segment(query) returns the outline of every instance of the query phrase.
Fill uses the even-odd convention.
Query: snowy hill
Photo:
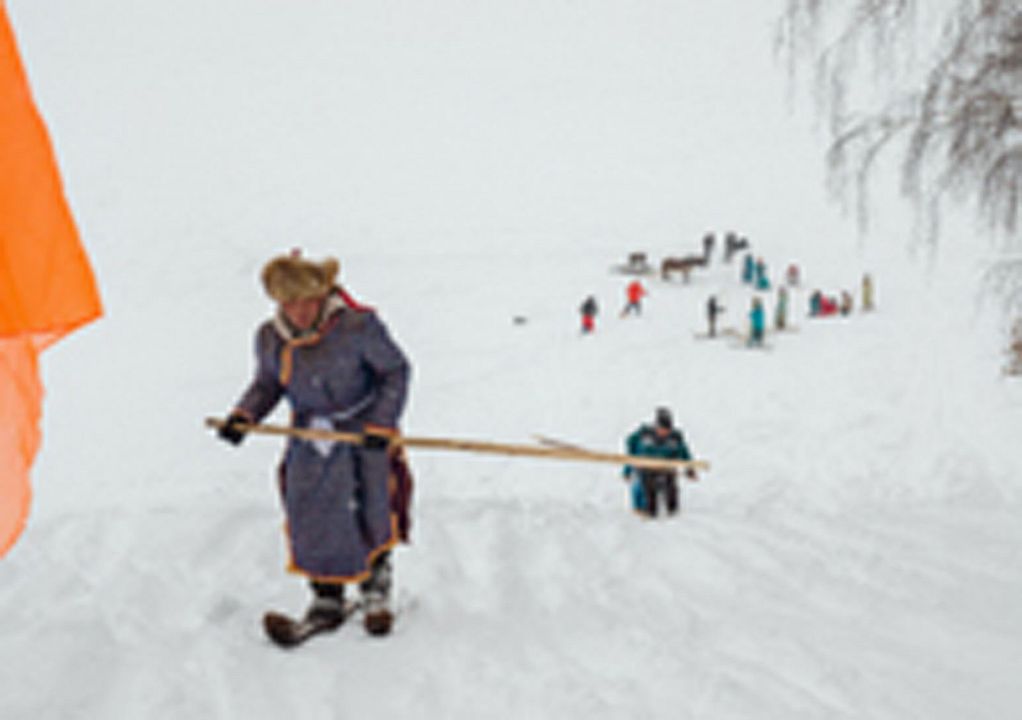
[[[45,354],[44,446],[34,472],[36,499],[27,533],[0,565],[0,718],[327,718],[368,716],[415,718],[1012,718],[1022,702],[1022,580],[1019,576],[1022,387],[999,376],[997,318],[976,300],[983,246],[953,235],[933,261],[909,255],[895,205],[865,242],[825,199],[817,144],[804,111],[785,107],[785,80],[770,56],[771,3],[738,2],[320,2],[12,2],[8,4],[42,110],[54,136],[70,198],[103,290],[107,316]],[[211,438],[201,419],[227,410],[249,377],[253,328],[272,310],[256,281],[266,258],[295,246],[341,258],[343,280],[355,295],[376,306],[415,364],[406,433],[527,442],[538,433],[609,451],[659,404],[669,404],[710,473],[685,487],[681,517],[648,523],[632,515],[618,467],[419,452],[411,456],[418,483],[413,544],[396,553],[398,625],[383,642],[351,626],[289,654],[267,644],[257,621],[268,607],[298,611],[307,599],[302,581],[284,573],[284,544],[273,476],[280,442],[253,436],[237,451]],[[724,325],[744,329],[751,292],[719,258],[687,284],[650,279],[643,317],[620,319],[625,277],[610,271],[634,249],[659,257],[697,252],[704,231],[746,233],[776,279],[790,261],[806,276],[791,305],[798,331],[772,336],[769,352],[696,339],[710,292],[725,300]],[[854,290],[866,270],[877,279],[878,312],[824,320],[806,318],[807,289]],[[580,336],[576,307],[592,292],[602,305],[594,336]]]

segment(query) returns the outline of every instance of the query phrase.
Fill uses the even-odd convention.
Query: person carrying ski
[[[708,335],[711,339],[716,336],[716,324],[717,316],[725,311],[725,308],[720,304],[715,295],[711,295],[707,301],[706,310],[708,325]]]
[[[633,312],[638,315],[641,314],[641,302],[643,297],[648,294],[642,283],[638,280],[633,280],[626,288],[626,304],[621,313],[622,318],[623,317]]]
[[[392,443],[405,402],[410,373],[410,363],[374,310],[357,304],[336,282],[340,264],[333,257],[315,263],[295,253],[270,260],[260,274],[265,291],[278,304],[274,316],[260,325],[255,336],[256,364],[255,375],[218,433],[223,440],[238,446],[246,436],[246,424],[258,423],[285,397],[291,406],[293,426],[359,433],[365,438],[362,445],[289,438],[279,470],[279,481],[285,515],[291,570],[308,578],[314,597],[302,623],[330,630],[344,622],[348,609],[344,600],[345,584],[358,584],[366,629],[370,634],[387,634],[392,623],[390,550],[401,540],[407,540],[411,479],[401,449]],[[274,640],[289,645],[278,626],[271,627],[270,614],[265,618],[266,630]]]
[[[691,454],[680,430],[674,427],[672,414],[668,408],[662,407],[656,409],[653,425],[643,424],[627,437],[625,445],[629,455],[684,460],[692,460]],[[632,497],[633,509],[640,514],[652,518],[657,516],[660,497],[663,496],[666,512],[670,515],[676,514],[680,506],[677,474],[676,470],[644,469],[626,465],[623,470],[624,479],[631,479],[635,474],[632,485]],[[690,468],[684,472],[689,479],[696,480],[698,475]]]
[[[580,307],[581,320],[582,324],[582,332],[585,334],[591,333],[595,328],[595,318],[598,313],[598,307],[597,302],[594,296],[589,295],[585,300]]]
[[[752,306],[749,314],[750,326],[750,332],[748,342],[748,346],[762,346],[764,341],[765,326],[766,322],[765,317],[765,313],[762,301],[759,297],[754,297],[752,301]]]

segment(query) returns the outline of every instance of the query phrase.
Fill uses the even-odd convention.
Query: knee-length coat
[[[410,370],[408,361],[374,311],[348,306],[337,293],[327,297],[322,320],[311,334],[297,335],[281,314],[261,325],[256,334],[256,372],[235,408],[257,422],[270,413],[283,397],[291,405],[293,426],[326,428],[359,433],[369,426],[395,429],[405,403]],[[399,538],[398,518],[392,510],[391,461],[386,452],[353,445],[291,438],[286,447],[280,475],[282,499],[286,515],[292,570],[322,582],[358,582],[365,578],[374,556],[395,545]]]

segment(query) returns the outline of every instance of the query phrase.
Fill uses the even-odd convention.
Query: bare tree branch
[[[817,104],[828,118],[832,140],[827,156],[832,193],[856,197],[858,219],[864,228],[869,217],[869,187],[881,155],[900,154],[901,191],[927,225],[938,230],[930,235],[934,244],[939,233],[939,219],[948,200],[971,202],[979,209],[980,218],[1009,251],[1020,244],[1020,202],[1022,198],[1022,5],[1018,0],[944,0],[943,7],[915,0],[789,0],[778,24],[777,47],[786,54],[792,76],[807,59],[813,71],[811,84]],[[922,16],[936,12],[941,33],[926,43]],[[918,80],[907,70],[918,64],[917,53],[921,53],[926,71]],[[888,96],[875,100],[878,91]]]

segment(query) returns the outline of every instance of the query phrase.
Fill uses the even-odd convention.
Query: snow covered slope
[[[360,717],[445,718],[1011,718],[1022,703],[1022,580],[1019,576],[1022,388],[999,377],[995,323],[975,299],[982,257],[956,236],[932,263],[905,254],[904,229],[894,219],[860,245],[851,226],[826,204],[811,123],[785,109],[785,83],[770,56],[771,3],[574,1],[176,2],[8,2],[107,304],[107,317],[47,352],[43,367],[48,394],[33,516],[22,542],[0,564],[0,718]],[[349,627],[289,654],[267,645],[257,620],[270,607],[298,611],[307,599],[301,580],[285,574],[281,520],[272,475],[280,443],[254,436],[238,451],[213,440],[201,420],[228,408],[249,377],[253,328],[271,310],[255,279],[266,258],[294,246],[339,257],[349,290],[378,308],[416,365],[406,432],[526,442],[535,432],[610,451],[659,404],[670,405],[709,472],[685,489],[682,517],[649,523],[633,516],[618,467],[423,453],[411,456],[418,483],[413,544],[397,553],[398,626],[384,642]],[[723,324],[743,329],[751,293],[719,259],[685,285],[653,279],[642,318],[619,319],[625,279],[610,270],[635,249],[659,257],[695,252],[704,231],[747,233],[776,281],[787,262],[800,262],[806,280],[792,300],[797,331],[771,337],[769,352],[696,339],[707,295],[718,292],[728,308]],[[864,270],[876,277],[878,312],[827,321],[805,318],[807,289],[854,290]],[[576,308],[592,292],[603,308],[593,337],[580,336]]]

